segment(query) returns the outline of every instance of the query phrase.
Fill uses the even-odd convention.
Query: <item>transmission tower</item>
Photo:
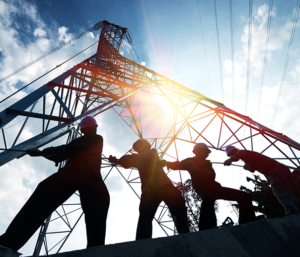
[[[0,114],[0,128],[2,132],[0,147],[8,150],[0,152],[0,166],[25,155],[24,153],[10,150],[23,150],[41,147],[64,135],[68,135],[67,143],[79,134],[78,125],[84,117],[100,115],[105,112],[112,111],[135,133],[136,139],[145,138],[158,150],[160,157],[169,160],[180,160],[191,155],[192,146],[199,142],[206,142],[213,151],[212,156],[218,157],[221,161],[212,163],[219,164],[225,159],[224,149],[229,145],[262,153],[281,162],[292,169],[300,165],[299,157],[300,145],[285,135],[276,132],[254,121],[250,118],[228,108],[224,105],[159,74],[135,62],[132,52],[133,48],[130,35],[125,28],[103,21],[97,52],[93,55],[62,74],[4,110]],[[42,225],[34,252],[37,257],[42,252],[46,255],[60,251],[83,215],[76,194],[72,199],[61,206]],[[121,168],[104,161],[101,169],[105,180],[114,169],[118,172],[138,197],[140,197],[140,181],[137,170],[125,171]],[[165,204],[161,204],[154,218],[166,235],[172,235],[177,233],[168,215],[168,210]],[[12,145],[7,142],[6,129],[11,121],[23,119],[18,133],[14,137]],[[21,136],[29,122],[29,118],[40,124],[40,131],[30,138],[25,139]],[[167,172],[174,183],[181,182],[184,178],[180,171]],[[51,229],[52,224],[59,220],[64,223],[67,229],[63,230]],[[49,244],[49,237],[64,235],[52,245]],[[120,52],[121,46],[129,51],[129,58],[124,57]],[[74,214],[78,216],[74,219],[68,218]]]

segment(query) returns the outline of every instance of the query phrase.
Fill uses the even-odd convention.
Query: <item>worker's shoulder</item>
[[[103,137],[100,135],[96,134],[90,137],[86,138],[84,136],[76,138],[77,139],[72,140],[71,144],[72,143],[77,143],[86,141],[90,141],[94,142],[99,143],[103,142]]]
[[[155,154],[157,155],[158,153],[157,149],[153,148],[144,153],[152,155]]]
[[[181,161],[179,162],[183,163],[189,161],[195,162],[196,160],[196,158],[194,157],[191,157],[184,159]]]
[[[96,134],[93,136],[95,139],[96,140],[103,141],[103,137],[100,135]]]

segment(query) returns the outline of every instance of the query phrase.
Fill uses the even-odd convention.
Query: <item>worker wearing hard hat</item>
[[[139,208],[140,214],[138,222],[136,237],[137,240],[141,239],[150,238],[152,237],[152,222],[159,204],[163,201],[166,203],[169,208],[175,224],[179,233],[185,233],[189,232],[187,224],[187,212],[184,199],[179,190],[174,187],[170,179],[168,178],[160,164],[159,157],[156,149],[150,149],[151,147],[150,143],[144,139],[138,139],[133,145],[133,149],[139,154],[125,155],[119,159],[113,156],[109,156],[109,161],[120,165],[125,168],[137,168],[140,175],[142,190],[141,200]]]
[[[85,215],[87,238],[87,247],[103,245],[105,240],[106,220],[110,200],[108,191],[101,177],[100,171],[101,165],[101,157],[103,145],[103,140],[102,136],[96,134],[98,125],[95,119],[91,117],[85,117],[81,122],[80,127],[81,131],[84,135],[65,145],[47,148],[41,151],[37,149],[28,150],[27,153],[31,156],[42,156],[55,162],[68,160],[65,166],[49,177],[42,181],[9,226],[7,230],[0,238],[0,245],[15,251],[19,250],[29,239],[43,223],[48,216],[58,207],[62,204],[73,194],[78,190],[79,191],[82,208]]]
[[[202,200],[199,223],[199,230],[210,229],[217,226],[217,222],[214,207],[215,200],[220,199],[232,201],[237,201],[239,206],[239,223],[241,224],[250,222],[255,220],[255,215],[250,194],[234,189],[222,187],[219,183],[215,181],[215,172],[210,161],[206,159],[211,152],[205,143],[199,143],[194,146],[193,151],[196,157],[188,158],[182,161],[171,162],[163,161],[163,165],[167,165],[167,169],[178,170],[186,170],[190,173],[193,187]]]
[[[225,166],[228,166],[237,161],[242,160],[245,162],[244,169],[249,171],[253,173],[253,172],[257,171],[263,174],[268,180],[272,188],[274,194],[285,209],[286,215],[294,214],[299,212],[297,205],[299,202],[300,197],[296,185],[289,168],[273,159],[256,152],[245,150],[239,150],[233,146],[226,146],[226,153],[229,158],[224,163]]]

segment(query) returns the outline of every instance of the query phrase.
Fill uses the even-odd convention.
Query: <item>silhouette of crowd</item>
[[[0,236],[0,256],[19,256],[18,250],[22,247],[43,223],[48,216],[78,190],[82,207],[85,217],[87,241],[87,248],[105,244],[106,221],[110,200],[109,193],[104,183],[100,172],[102,159],[103,139],[97,132],[97,121],[91,117],[86,117],[81,121],[80,128],[83,135],[68,144],[55,147],[46,148],[41,151],[37,149],[26,150],[30,156],[41,156],[57,163],[66,160],[66,165],[41,182],[28,200],[10,224],[4,234]],[[136,153],[125,155],[118,159],[113,156],[109,156],[109,161],[115,165],[119,165],[126,169],[136,168],[140,175],[142,191],[139,208],[139,216],[136,234],[136,240],[152,237],[152,221],[159,205],[163,200],[169,209],[177,230],[180,234],[189,232],[187,221],[187,211],[184,198],[165,173],[164,166],[169,170],[185,170],[190,174],[193,188],[202,200],[198,228],[204,230],[217,227],[217,221],[214,206],[216,200],[221,199],[231,201],[237,201],[239,212],[239,225],[255,221],[255,215],[251,195],[246,192],[230,188],[224,187],[215,180],[216,175],[211,162],[207,158],[211,152],[207,145],[203,143],[195,144],[192,152],[195,156],[179,161],[171,162],[160,159],[157,150],[151,147],[150,143],[144,139],[138,139],[132,147]],[[300,195],[299,191],[300,177],[300,169],[292,173],[286,166],[268,157],[254,151],[240,150],[231,145],[226,147],[226,154],[230,158],[224,161],[224,165],[228,166],[235,162],[242,160],[245,164],[243,169],[253,172],[257,171],[264,175],[270,185],[275,196],[284,208],[287,215],[299,213]]]

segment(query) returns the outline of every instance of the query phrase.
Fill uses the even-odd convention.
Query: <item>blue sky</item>
[[[99,21],[106,20],[129,29],[134,37],[133,43],[141,61],[148,67],[182,84],[218,101],[223,102],[221,91],[223,86],[225,105],[243,114],[249,115],[255,120],[257,116],[266,34],[269,1],[253,1],[253,18],[248,107],[247,114],[245,110],[248,44],[248,29],[249,1],[235,1],[233,10],[234,38],[234,93],[232,87],[229,1],[216,0],[218,20],[221,60],[222,81],[221,82],[214,7],[214,0],[167,1],[121,1],[28,1],[22,0],[6,1],[0,0],[0,78],[1,78],[89,28]],[[274,0],[265,78],[262,89],[262,100],[258,121],[267,126],[271,125],[289,43],[296,0],[286,1]],[[54,166],[46,160],[25,157],[1,167],[0,194],[0,234],[4,231],[13,217],[28,198],[40,180],[55,172]],[[300,61],[300,32],[297,24],[291,55],[274,125],[275,130],[287,135],[300,143],[299,121]],[[129,199],[131,193],[116,174],[112,174],[112,179],[107,182],[112,198],[107,236],[107,242],[112,243],[134,240],[137,217],[138,200],[134,197]],[[0,100],[93,43],[99,38],[99,31],[89,34],[1,84],[0,89]],[[104,136],[106,144],[105,151],[119,156],[127,150],[131,142],[127,132],[118,131],[119,121],[110,116],[109,125],[105,117],[98,117],[100,125],[98,131]],[[1,111],[16,101],[93,54],[97,50],[95,46],[32,85],[22,92],[0,105]],[[232,171],[228,168],[223,175],[216,169],[218,181],[226,186],[237,188],[245,181],[246,172]],[[79,232],[73,236],[67,249],[84,248],[84,243],[81,234],[85,227],[80,224]],[[31,254],[35,241],[35,237],[20,251],[26,254]],[[232,215],[225,204],[222,213],[218,214],[221,223],[227,215]],[[198,3],[200,8],[203,31],[200,25]],[[65,138],[54,143],[55,145],[65,143]],[[121,196],[128,196],[128,207]],[[27,136],[32,135],[32,130],[27,130]],[[10,132],[15,133],[14,127],[10,127]],[[112,138],[111,131],[118,135]],[[121,210],[123,214],[122,219],[118,214]],[[158,231],[153,236],[162,236]],[[205,49],[202,35],[202,31],[205,39]]]

